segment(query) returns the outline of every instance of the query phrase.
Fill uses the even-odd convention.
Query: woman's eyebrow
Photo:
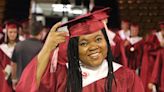
[[[101,36],[103,35],[99,34],[95,36],[95,38],[98,37],[103,37]]]
[[[87,39],[85,38],[81,38],[83,39],[79,39],[79,41],[87,41]]]

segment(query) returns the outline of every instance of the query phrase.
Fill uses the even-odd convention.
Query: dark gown
[[[133,44],[130,44],[125,47],[126,55],[128,63],[128,67],[131,69],[136,70],[136,69],[140,69],[141,65],[142,58],[143,54],[143,50],[144,40],[143,39]]]

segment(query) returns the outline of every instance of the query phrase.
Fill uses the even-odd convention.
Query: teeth
[[[93,58],[97,58],[99,54],[100,53],[96,53],[89,55]]]

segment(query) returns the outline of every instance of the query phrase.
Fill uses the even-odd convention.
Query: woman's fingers
[[[67,36],[68,33],[66,32],[53,32],[52,35],[57,36]]]
[[[55,31],[56,32],[58,27],[60,27],[61,23],[62,22],[60,22],[56,23],[51,29],[50,32],[54,32]]]

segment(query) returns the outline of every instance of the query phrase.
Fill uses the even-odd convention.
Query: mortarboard
[[[6,29],[11,28],[18,28],[18,23],[14,21],[7,21],[5,25]]]
[[[71,20],[66,23],[62,24],[61,27],[64,26],[68,26],[69,32],[71,37],[75,37],[77,36],[84,35],[88,34],[93,33],[100,30],[104,28],[104,25],[102,21],[105,17],[108,17],[106,13],[103,12],[105,12],[110,9],[108,8],[103,8],[105,9],[98,10],[91,13],[88,13],[84,15],[82,15],[78,17],[75,17],[77,18]]]
[[[99,6],[98,8],[96,7],[92,9],[94,10],[92,11],[93,13],[93,17],[99,20],[107,19],[109,16],[108,17],[108,13],[110,9],[111,8],[107,7],[102,9],[99,9]]]

